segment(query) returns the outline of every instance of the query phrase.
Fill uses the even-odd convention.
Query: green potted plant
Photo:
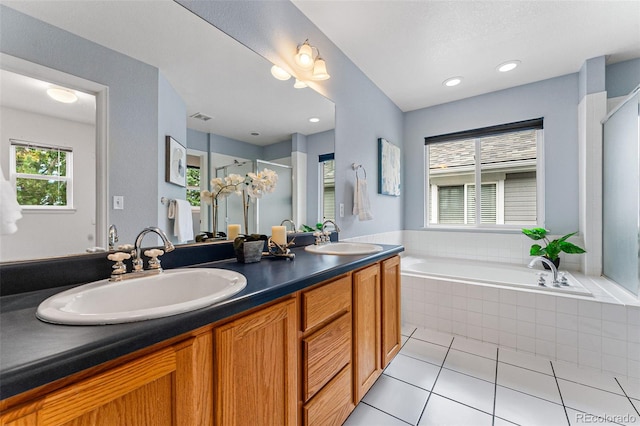
[[[250,263],[259,262],[261,259],[265,244],[268,239],[267,235],[255,234],[248,235],[243,235],[236,237],[233,244],[236,257],[238,262],[245,263]]]
[[[534,228],[530,229],[522,229],[522,231],[525,235],[534,240],[541,240],[546,244],[544,247],[539,244],[533,244],[530,249],[530,256],[544,256],[554,263],[555,267],[559,267],[560,260],[559,255],[561,251],[570,254],[578,254],[587,252],[584,249],[566,240],[578,232],[574,232],[566,235],[558,239],[550,240],[547,237],[548,231],[543,228]],[[548,269],[548,265],[544,264],[542,265]]]

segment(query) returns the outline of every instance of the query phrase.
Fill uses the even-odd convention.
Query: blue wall
[[[613,64],[606,67],[606,83],[607,97],[610,98],[628,95],[632,90],[640,84],[640,58],[630,60]]]
[[[109,169],[117,168],[118,172],[108,174],[108,201],[110,222],[117,225],[121,241],[131,242],[142,228],[156,223],[159,205],[157,183],[148,183],[159,174],[159,167],[164,168],[164,160],[160,165],[156,160],[159,154],[158,92],[159,88],[159,72],[156,68],[8,8],[0,5],[0,52],[102,84],[109,87]],[[124,195],[124,210],[112,210],[111,200],[113,195]]]
[[[161,229],[165,230],[174,243],[179,242],[173,235],[174,221],[169,219],[167,215],[167,207],[159,203],[160,197],[166,197],[170,199],[186,199],[185,188],[166,181],[166,136],[170,136],[187,148],[187,129],[186,125],[187,117],[186,105],[180,96],[167,79],[160,72],[159,76],[158,99],[158,151],[157,155],[158,173],[158,183],[156,195],[158,210],[158,218],[156,222]]]
[[[566,233],[578,230],[578,126],[577,115],[578,93],[578,73],[564,76],[406,113],[405,118],[405,147],[404,167],[412,173],[405,173],[405,191],[412,197],[405,197],[405,229],[422,229],[424,221],[424,137],[541,117],[544,117],[545,227],[555,233]]]
[[[321,51],[332,79],[311,84],[313,88],[333,101],[336,106],[335,147],[336,169],[336,204],[344,203],[347,214],[344,218],[337,218],[342,231],[340,237],[347,237],[403,229],[402,199],[408,192],[399,197],[377,196],[377,139],[382,136],[398,146],[403,147],[403,115],[399,108],[385,95],[310,21],[290,1],[200,1],[178,0],[183,5],[248,47],[272,62],[291,69],[297,44],[307,39]],[[374,220],[366,222],[360,222],[347,212],[352,211],[354,175],[351,164],[355,162],[360,163],[366,168],[369,181],[369,192]]]

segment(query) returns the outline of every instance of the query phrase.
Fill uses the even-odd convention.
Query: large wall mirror
[[[42,179],[41,186],[63,186],[62,197],[47,208],[25,209],[16,234],[0,236],[0,262],[82,253],[93,247],[108,247],[108,225],[117,225],[120,243],[131,242],[144,226],[158,226],[173,234],[173,221],[167,218],[167,206],[160,200],[183,199],[208,187],[210,178],[241,163],[263,168],[275,163],[290,171],[290,178],[283,172],[287,193],[276,196],[291,201],[290,215],[281,210],[271,218],[268,195],[254,207],[251,232],[268,232],[283,219],[295,218],[298,224],[316,222],[332,210],[329,198],[323,199],[323,185],[331,184],[332,175],[319,160],[334,152],[335,104],[310,88],[294,89],[295,78],[283,82],[271,76],[271,63],[173,1],[62,1],[0,1],[0,73],[1,143],[0,163],[5,177],[16,179],[16,158],[28,158],[46,168],[43,164],[55,164],[53,176]],[[190,179],[186,188],[165,180],[166,135],[185,146],[187,170],[201,180]],[[213,230],[210,207],[194,208],[195,233]],[[45,94],[50,87],[69,89],[79,97],[75,103],[67,104],[54,101]],[[230,206],[219,214],[218,230],[224,230],[227,223],[243,223]],[[69,163],[73,182],[61,184],[60,167]],[[25,152],[39,153],[37,159]]]

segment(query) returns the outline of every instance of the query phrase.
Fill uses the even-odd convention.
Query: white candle
[[[227,227],[227,238],[230,240],[235,240],[235,238],[239,235],[240,231],[240,225],[238,224],[229,224]]]
[[[286,244],[287,240],[286,233],[286,227],[284,226],[272,226],[272,241],[276,243],[281,246],[287,245]]]

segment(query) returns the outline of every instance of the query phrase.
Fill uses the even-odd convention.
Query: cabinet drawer
[[[304,401],[308,400],[315,394],[328,382],[346,365],[351,362],[351,313],[346,313],[309,337],[303,339],[303,388]]]
[[[352,391],[352,374],[351,365],[348,365],[321,391],[308,403],[303,408],[303,418],[305,426],[319,426],[317,425],[337,426],[342,425],[356,405],[353,404]]]
[[[341,312],[349,310],[351,305],[351,277],[347,276],[325,285],[302,293],[302,331],[305,332]]]

